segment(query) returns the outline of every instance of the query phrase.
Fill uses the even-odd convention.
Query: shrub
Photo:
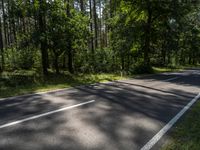
[[[153,69],[151,65],[147,65],[143,62],[137,62],[133,67],[130,72],[132,73],[130,74],[142,74],[149,73],[153,73]]]

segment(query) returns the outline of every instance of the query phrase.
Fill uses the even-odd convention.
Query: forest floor
[[[199,100],[195,106],[186,114],[172,130],[170,133],[168,142],[164,145],[163,150],[199,150],[200,148],[200,127],[199,129],[200,123],[200,104]]]
[[[5,97],[14,96],[25,94],[41,92],[59,89],[77,86],[80,85],[90,84],[100,82],[110,81],[123,79],[126,78],[115,74],[82,74],[78,75],[62,74],[57,75],[53,73],[51,73],[46,77],[37,76],[29,74],[29,76],[27,72],[23,74],[19,73],[15,72],[17,73],[5,73],[1,76],[0,83],[0,96],[1,98]]]
[[[60,73],[62,74],[57,75],[51,71],[47,77],[43,77],[35,71],[31,71],[21,70],[20,71],[8,72],[3,72],[0,76],[0,98],[3,98],[13,96],[21,95],[25,94],[41,92],[59,89],[77,86],[79,85],[83,85],[102,82],[126,79],[126,78],[138,76],[139,75],[129,75],[111,74],[106,73],[96,74],[84,74],[72,75],[66,72]],[[153,67],[154,73],[170,72],[175,71],[182,70],[179,68],[163,68]]]

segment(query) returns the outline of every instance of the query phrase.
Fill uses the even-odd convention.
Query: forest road
[[[167,73],[145,76],[138,78],[105,83],[101,83],[85,86],[80,86],[72,88],[43,93],[34,94],[2,99],[0,101],[0,150],[139,150],[145,145],[175,116],[192,100],[200,93],[200,70],[196,69],[188,69],[181,72]],[[157,144],[153,146],[153,149],[159,149],[159,144],[164,138],[162,137]]]

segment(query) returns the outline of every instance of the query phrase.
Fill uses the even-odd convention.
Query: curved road
[[[157,74],[139,78],[98,84],[94,84],[89,86],[80,86],[73,88],[44,93],[27,95],[4,99],[0,99],[0,150],[89,150],[139,150],[146,144],[175,116],[200,92],[200,70],[190,69],[182,72]],[[154,146],[153,149],[159,149],[159,146]]]

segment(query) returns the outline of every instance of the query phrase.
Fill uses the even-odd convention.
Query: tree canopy
[[[67,70],[71,73],[106,72],[114,72],[123,71],[128,73],[139,72],[147,72],[151,71],[151,66],[167,66],[186,65],[188,64],[195,65],[200,63],[200,6],[198,1],[185,1],[176,0],[172,1],[140,0],[45,0],[1,0],[0,7],[0,71],[23,69],[30,70],[34,68],[41,69],[44,75],[47,75],[49,69],[53,69],[58,75],[61,70]]]

